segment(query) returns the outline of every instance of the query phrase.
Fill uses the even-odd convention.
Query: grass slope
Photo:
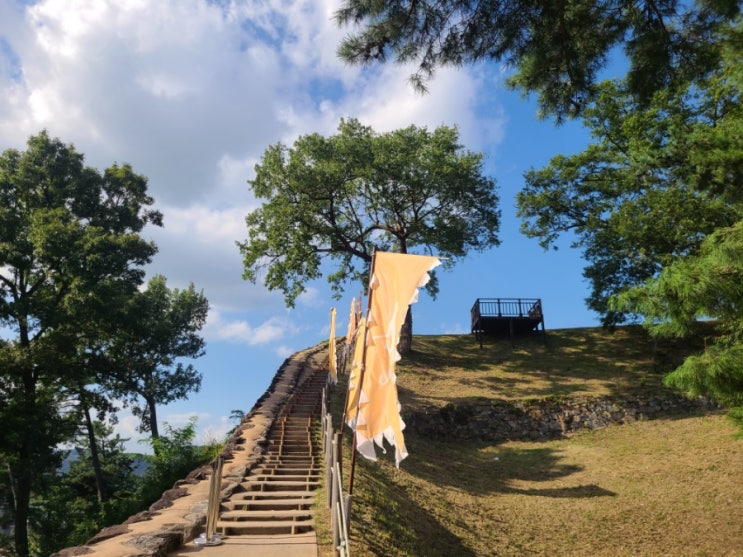
[[[677,416],[583,432],[566,439],[538,442],[436,442],[408,433],[405,438],[410,455],[396,470],[389,453],[372,462],[357,458],[351,518],[351,550],[353,557],[384,556],[444,557],[548,555],[553,556],[743,556],[743,443],[733,425],[720,413]],[[414,352],[402,360],[398,368],[398,384],[403,411],[490,398],[514,400],[552,396],[594,396],[662,389],[662,376],[696,346],[687,344],[655,346],[640,328],[625,327],[612,334],[599,328],[549,331],[547,344],[536,338],[518,340],[513,348],[508,342],[487,340],[482,350],[470,335],[414,338]],[[335,418],[338,422],[345,388],[342,377],[334,398]],[[321,555],[332,555],[332,547],[320,524]],[[344,433],[346,478],[348,474],[350,434]]]

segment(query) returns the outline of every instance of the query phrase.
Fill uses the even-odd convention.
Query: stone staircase
[[[327,351],[322,344],[291,355],[278,370],[271,384],[229,439],[221,455],[226,472],[222,476],[220,493],[221,503],[215,526],[224,544],[203,548],[193,542],[203,534],[207,520],[212,468],[207,466],[195,470],[169,490],[147,510],[137,513],[121,524],[105,528],[83,545],[63,549],[51,557],[70,557],[81,555],[88,557],[182,557],[204,550],[215,557],[243,555],[258,557],[317,557],[317,542],[314,526],[315,491],[320,484],[322,465],[320,417],[323,390],[327,380]]]
[[[217,535],[232,538],[239,536],[261,536],[283,534],[300,534],[314,531],[313,506],[315,502],[315,491],[321,484],[322,459],[320,445],[320,416],[322,392],[327,380],[327,372],[312,371],[296,386],[263,442],[264,452],[262,457],[222,504],[216,526]]]

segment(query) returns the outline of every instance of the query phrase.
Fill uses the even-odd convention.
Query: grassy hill
[[[696,412],[576,433],[568,438],[544,441],[492,443],[452,439],[434,441],[406,431],[406,442],[410,455],[396,470],[389,451],[375,462],[357,458],[351,518],[351,555],[442,557],[547,555],[552,556],[660,556],[743,556],[743,444],[734,426],[719,412]],[[488,399],[514,401],[547,397],[618,396],[664,390],[662,376],[704,342],[655,345],[640,327],[622,327],[612,334],[599,328],[548,331],[546,344],[538,337],[517,340],[513,347],[506,341],[487,340],[482,349],[471,335],[416,336],[412,352],[398,364],[398,384],[403,413],[432,411],[450,404],[464,405]],[[343,376],[332,401],[337,422],[346,388]],[[332,555],[331,546],[320,525],[321,555]],[[350,436],[347,429],[344,436],[346,478],[350,453]]]

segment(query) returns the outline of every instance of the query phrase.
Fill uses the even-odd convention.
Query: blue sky
[[[241,260],[234,242],[245,239],[244,215],[258,206],[246,184],[266,147],[279,141],[291,145],[299,135],[310,133],[334,134],[340,118],[353,117],[381,132],[413,125],[421,126],[456,125],[466,148],[486,154],[485,170],[498,182],[503,216],[500,247],[468,258],[450,271],[440,272],[440,296],[434,302],[423,293],[414,309],[414,329],[417,334],[469,333],[469,309],[477,297],[523,297],[543,299],[547,329],[595,326],[598,318],[584,307],[589,288],[581,276],[583,262],[566,240],[558,252],[544,252],[536,242],[520,235],[514,207],[516,192],[522,187],[524,170],[545,165],[553,155],[583,150],[589,135],[575,122],[555,128],[551,122],[537,120],[535,103],[502,86],[507,70],[494,64],[438,71],[427,95],[416,94],[406,81],[412,69],[392,64],[367,69],[346,66],[334,53],[345,30],[337,29],[331,17],[341,0],[264,1],[144,0],[43,0],[38,2],[0,0],[0,149],[23,148],[28,137],[45,129],[85,154],[87,164],[102,169],[114,163],[130,163],[136,172],[148,176],[150,192],[164,216],[164,228],[145,231],[161,249],[147,272],[166,275],[170,287],[203,289],[212,306],[206,327],[207,355],[193,363],[203,374],[202,391],[185,400],[160,409],[160,419],[177,428],[196,414],[200,437],[220,438],[231,426],[231,410],[249,411],[287,355],[327,339],[330,307],[338,307],[339,327],[344,332],[350,301],[364,285],[350,285],[343,300],[333,300],[324,281],[313,282],[292,311],[284,307],[281,295],[241,280]],[[135,440],[134,417],[123,411],[118,431]]]

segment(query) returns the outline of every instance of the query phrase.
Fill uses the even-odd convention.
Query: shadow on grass
[[[407,443],[410,454],[404,465],[409,473],[437,485],[447,485],[477,495],[516,493],[526,495],[559,498],[578,498],[616,496],[613,492],[592,484],[556,487],[551,483],[561,479],[561,484],[572,475],[583,470],[582,466],[564,462],[559,450],[545,447],[494,450],[494,446],[472,442],[460,443],[454,451],[453,444],[426,440],[417,436],[407,436]],[[527,482],[533,484],[545,483],[544,487],[521,487]]]
[[[410,385],[410,402],[414,404],[442,406],[459,396],[516,399],[556,396],[564,397],[579,394],[629,395],[663,388],[663,376],[679,365],[688,354],[697,351],[701,337],[694,342],[655,342],[641,326],[624,326],[612,332],[599,328],[564,329],[548,332],[546,346],[541,338],[533,336],[517,339],[513,347],[507,339],[488,339],[481,348],[473,335],[414,336],[412,352],[404,356],[398,367],[401,388]],[[447,389],[436,388],[445,381]]]
[[[478,555],[463,544],[461,539],[453,533],[422,505],[411,496],[409,484],[399,481],[399,475],[389,463],[371,463],[361,459],[357,464],[357,476],[351,506],[351,548],[363,548],[363,554],[384,557],[392,555],[424,555],[428,557],[449,557],[454,555],[464,557],[474,557]],[[436,503],[428,501],[429,506]]]

